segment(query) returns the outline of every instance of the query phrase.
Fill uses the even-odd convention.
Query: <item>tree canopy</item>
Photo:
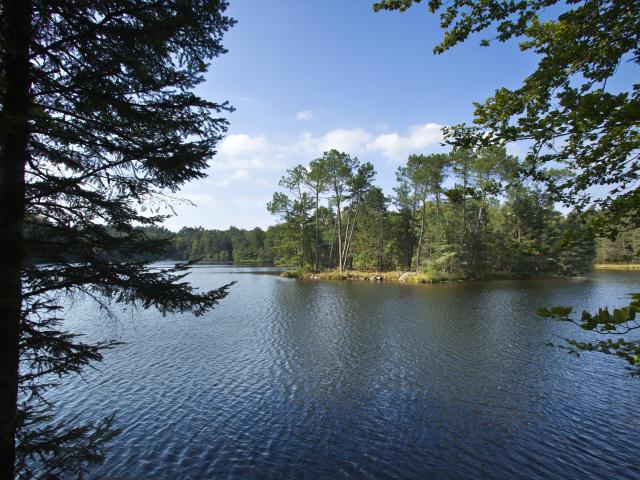
[[[548,181],[547,186],[559,199],[570,205],[604,208],[609,214],[601,218],[599,226],[613,233],[621,223],[638,226],[640,197],[636,183],[640,166],[640,84],[626,81],[620,71],[637,75],[640,62],[640,4],[633,0],[575,0],[568,2],[545,0],[519,2],[455,0],[451,2],[432,0],[427,3],[430,11],[440,15],[441,25],[445,32],[443,41],[433,49],[441,54],[475,34],[485,34],[480,44],[487,46],[496,41],[518,40],[521,51],[530,51],[540,58],[537,67],[516,89],[499,88],[491,98],[475,105],[475,122],[481,130],[476,140],[486,144],[524,141],[530,146],[526,158],[528,173],[544,179],[543,167],[548,164],[569,167],[576,175],[562,182]],[[405,10],[421,0],[384,0],[374,4],[374,10]],[[448,130],[453,141],[464,141],[454,130]],[[606,186],[606,194],[593,188]]]
[[[520,50],[534,53],[539,58],[537,68],[516,89],[500,88],[484,102],[475,104],[474,127],[456,126],[445,129],[448,142],[458,148],[520,141],[529,146],[521,174],[543,181],[555,200],[577,209],[589,211],[588,222],[589,231],[612,240],[640,226],[640,83],[636,82],[640,64],[640,2],[633,0],[549,0],[515,1],[429,0],[426,4],[432,13],[439,14],[445,38],[433,50],[439,54],[477,34],[485,35],[479,43],[485,47],[496,41],[518,40]],[[637,296],[632,296],[629,306],[611,313],[605,308],[594,314],[584,311],[580,322],[570,318],[571,308],[565,307],[540,311],[546,316],[575,322],[585,329],[609,335],[625,334],[640,327],[634,317],[640,310]],[[636,367],[640,364],[640,342],[622,340],[589,343],[567,339],[573,353],[579,350],[599,351],[620,356]],[[422,0],[382,0],[374,4],[374,10],[406,10]],[[566,168],[574,175],[563,178],[548,175],[550,168]]]
[[[398,168],[395,194],[389,199],[376,184],[374,167],[344,153],[332,150],[307,165],[299,165],[287,172],[280,184],[284,191],[275,192],[267,208],[282,221],[267,231],[265,243],[275,262],[317,271],[329,268],[343,270],[408,270],[425,273],[430,279],[553,276],[565,276],[585,273],[591,269],[594,252],[594,238],[588,234],[568,242],[564,240],[567,232],[581,230],[580,215],[574,213],[564,216],[555,210],[552,198],[538,181],[519,179],[515,173],[520,169],[520,162],[501,147],[492,146],[476,150],[458,150],[447,153],[409,156],[406,163]]]
[[[2,331],[0,350],[0,477],[40,478],[57,474],[80,475],[86,461],[100,461],[99,440],[109,425],[52,425],[47,421],[44,394],[55,378],[80,369],[101,357],[101,349],[110,345],[89,345],[62,329],[61,296],[85,294],[108,312],[112,302],[169,312],[203,313],[227,294],[227,285],[208,292],[197,292],[184,280],[185,266],[158,271],[148,268],[143,261],[121,260],[164,250],[166,240],[149,238],[135,226],[157,224],[169,213],[174,194],[185,182],[202,177],[228,124],[222,115],[232,107],[196,96],[192,89],[202,81],[210,60],[225,52],[220,39],[235,22],[224,14],[227,2],[214,0],[152,2],[127,0],[91,1],[29,0],[0,3],[0,319]],[[26,258],[38,258],[40,263],[24,262]]]

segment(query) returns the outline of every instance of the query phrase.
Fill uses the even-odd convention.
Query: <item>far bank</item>
[[[640,270],[640,263],[633,263],[621,264],[610,263],[606,264],[595,264],[594,267],[595,270]]]
[[[368,271],[350,270],[341,272],[337,270],[328,270],[317,272],[302,270],[288,270],[281,273],[283,278],[295,278],[305,280],[316,280],[320,281],[341,280],[402,283],[425,284],[432,284],[444,282],[463,282],[481,280],[499,280],[567,278],[567,276],[551,275],[516,275],[507,273],[493,272],[477,278],[472,278],[461,273],[433,272],[391,271]]]

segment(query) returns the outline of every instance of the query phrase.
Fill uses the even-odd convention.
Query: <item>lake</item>
[[[85,333],[90,341],[117,337],[127,343],[107,353],[99,372],[88,370],[84,381],[75,376],[49,395],[60,404],[59,416],[96,419],[117,411],[122,434],[108,447],[106,463],[91,470],[95,477],[142,479],[360,478],[387,479],[640,478],[640,378],[631,378],[620,359],[589,353],[577,358],[544,343],[582,334],[572,326],[536,317],[536,308],[560,304],[592,309],[602,305],[619,306],[627,302],[626,294],[640,290],[640,272],[599,272],[586,279],[452,283],[432,285],[375,284],[364,282],[306,282],[278,277],[276,269],[201,265],[193,269],[188,280],[206,290],[237,279],[228,297],[213,311],[198,319],[188,314],[163,317],[154,311],[125,312],[118,323],[98,319],[90,302],[77,301],[68,313],[68,328]]]

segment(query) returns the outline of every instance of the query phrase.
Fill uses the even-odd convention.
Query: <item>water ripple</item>
[[[543,345],[557,335],[579,334],[566,325],[538,320],[532,312],[539,306],[559,303],[593,307],[602,303],[621,304],[640,276],[602,275],[583,281],[499,282],[426,286],[335,282],[296,282],[259,271],[207,266],[195,269],[189,280],[204,290],[238,279],[228,298],[202,319],[182,314],[166,319],[151,311],[124,315],[122,324],[104,327],[89,303],[75,302],[68,321],[69,327],[97,340],[120,334],[126,345],[108,352],[100,372],[87,372],[87,383],[77,377],[51,394],[61,405],[59,417],[96,419],[116,411],[122,434],[108,448],[106,462],[93,470],[94,478],[169,479],[246,478],[434,478],[455,479],[640,478],[636,463],[640,450],[636,435],[640,429],[639,382],[620,374],[621,364],[614,359],[586,355],[578,359]]]

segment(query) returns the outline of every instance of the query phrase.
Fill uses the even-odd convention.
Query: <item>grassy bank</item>
[[[595,264],[593,269],[600,270],[640,270],[640,264],[636,263],[635,264],[630,263],[626,264]]]
[[[429,284],[442,282],[484,280],[522,280],[545,279],[576,278],[576,277],[557,275],[520,275],[507,272],[489,272],[479,278],[467,276],[460,272],[449,273],[439,272],[423,272],[389,271],[377,272],[356,270],[340,272],[336,270],[327,270],[319,272],[311,272],[306,270],[294,269],[280,273],[282,277],[309,280],[351,280],[377,282],[392,282],[422,284]]]
[[[328,270],[320,272],[310,272],[302,270],[290,270],[282,273],[281,276],[288,278],[295,278],[313,280],[353,280],[379,282],[423,283],[436,283],[446,281],[463,280],[464,276],[460,275],[437,272],[414,272],[392,271],[381,272],[359,271],[348,271],[340,272],[337,270]]]

